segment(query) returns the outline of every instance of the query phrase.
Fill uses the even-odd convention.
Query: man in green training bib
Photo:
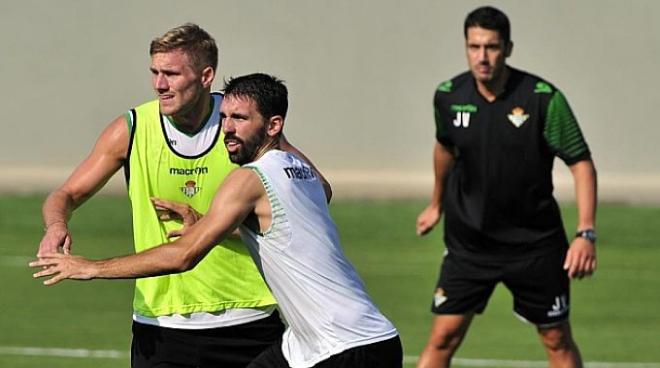
[[[76,169],[61,187],[52,192],[43,205],[43,218],[46,230],[39,248],[39,255],[59,250],[70,253],[71,237],[67,224],[74,210],[100,189],[120,168],[124,168],[132,211],[135,251],[139,252],[164,243],[182,227],[181,221],[159,211],[172,206],[171,201],[182,203],[197,212],[206,213],[217,189],[228,174],[236,167],[229,159],[223,140],[219,110],[223,95],[210,90],[216,72],[218,52],[214,39],[205,31],[196,25],[189,23],[173,29],[153,40],[150,47],[152,84],[158,98],[132,109],[111,122],[102,133],[91,153]],[[131,351],[132,366],[136,368],[157,367],[244,367],[265,348],[273,344],[282,334],[283,326],[275,309],[275,302],[244,245],[238,238],[230,238],[211,250],[204,260],[192,270],[178,275],[168,275],[137,280],[133,304],[133,339]],[[294,147],[285,142],[284,149],[300,154]],[[324,180],[325,189],[329,191],[328,183]]]

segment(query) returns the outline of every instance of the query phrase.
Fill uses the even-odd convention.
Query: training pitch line
[[[44,356],[55,357],[78,358],[124,359],[128,359],[129,355],[128,351],[113,350],[98,350],[86,349],[56,348],[9,346],[0,346],[0,355],[12,355],[42,357]],[[526,368],[547,367],[547,361],[505,360],[477,359],[455,358],[452,363],[457,366],[472,367],[522,367]],[[608,362],[587,362],[584,367],[591,368],[660,368],[660,363],[643,363],[621,362],[612,363]],[[417,362],[418,356],[404,356],[404,363],[411,364]]]

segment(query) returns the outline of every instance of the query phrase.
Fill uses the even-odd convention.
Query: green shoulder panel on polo
[[[181,228],[181,223],[177,221],[160,222],[150,201],[151,196],[186,203],[201,213],[207,212],[218,187],[224,179],[236,166],[230,162],[220,135],[210,150],[198,157],[184,157],[172,151],[166,140],[159,111],[158,101],[152,101],[136,108],[132,125],[134,132],[130,153],[128,190],[132,208],[135,251],[139,252],[169,241],[167,237],[168,232]],[[233,308],[261,307],[276,304],[244,245],[238,240],[227,240],[212,249],[206,257],[192,270],[179,274],[137,279],[133,305],[136,313],[148,317],[199,312],[212,312]]]
[[[441,92],[445,92],[446,93],[451,92],[453,84],[454,83],[450,80],[448,80],[443,82],[438,85],[437,90]]]
[[[538,81],[535,86],[534,93],[552,93],[554,90],[551,85],[545,82],[541,81]]]
[[[444,118],[445,115],[443,111],[441,111],[438,103],[439,95],[452,92],[453,80],[446,80],[448,81],[441,82],[436,89],[434,100],[434,114],[436,129],[436,139],[442,142],[447,132],[447,126],[448,122]]]
[[[573,163],[589,153],[588,147],[584,139],[576,119],[565,97],[559,90],[555,90],[549,102],[546,115],[546,123],[544,131],[544,135],[548,144],[557,154],[561,158],[568,163]]]

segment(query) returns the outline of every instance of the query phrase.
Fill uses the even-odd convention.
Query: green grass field
[[[67,282],[48,288],[32,278],[26,263],[35,254],[42,231],[40,215],[41,196],[0,196],[0,274],[2,282],[0,297],[0,367],[127,367],[130,340],[132,281]],[[599,240],[598,246],[599,270],[592,279],[573,283],[572,320],[575,335],[585,360],[595,367],[660,367],[660,253],[658,249],[660,208],[606,204],[599,208],[598,220]],[[414,236],[414,222],[423,202],[338,202],[332,204],[332,211],[340,231],[345,251],[364,279],[371,294],[382,310],[400,330],[406,355],[410,362],[418,355],[426,339],[431,318],[429,306],[443,249],[439,229],[426,238]],[[531,366],[546,359],[533,328],[518,321],[511,313],[511,298],[505,289],[498,288],[483,316],[476,318],[468,335],[457,356],[456,366],[469,366],[472,359],[522,361]],[[75,216],[71,224],[74,240],[74,252],[94,258],[125,254],[132,252],[130,218],[127,200],[122,197],[100,197],[89,201]],[[63,353],[45,348],[86,349],[90,351],[62,350],[68,354],[109,354],[117,357],[63,357]],[[566,205],[563,211],[568,230],[574,228],[575,208]]]

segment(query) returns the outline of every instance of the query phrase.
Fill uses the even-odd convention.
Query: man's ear
[[[281,115],[276,115],[271,117],[268,121],[267,126],[267,134],[272,137],[279,135],[282,132],[284,124],[284,119]]]
[[[509,41],[508,45],[506,46],[505,53],[505,57],[510,57],[512,53],[514,44],[512,41]]]
[[[202,70],[202,74],[201,78],[202,84],[204,88],[210,88],[213,82],[215,76],[215,72],[211,66],[208,66]]]

